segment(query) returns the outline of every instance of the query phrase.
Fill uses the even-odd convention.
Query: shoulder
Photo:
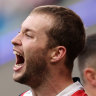
[[[84,90],[80,90],[76,91],[73,95],[72,93],[72,96],[88,96],[85,92]]]

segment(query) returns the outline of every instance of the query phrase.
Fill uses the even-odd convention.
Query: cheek
[[[25,44],[24,43],[23,48],[25,60],[29,60],[28,61],[32,59],[32,57],[36,54],[34,53],[38,50],[37,49],[34,45],[33,47],[32,44],[27,44],[29,43]]]
[[[36,47],[35,48],[36,45],[31,42],[27,41],[23,42],[25,41],[23,41],[22,45],[24,53],[28,53],[35,49]]]

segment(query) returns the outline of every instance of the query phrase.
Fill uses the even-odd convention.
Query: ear
[[[55,48],[54,49],[51,53],[51,62],[56,62],[62,59],[62,57],[63,59],[66,53],[66,48],[63,46],[59,46]]]
[[[86,68],[84,71],[84,78],[86,78],[86,79],[92,86],[96,86],[96,70],[92,68]]]

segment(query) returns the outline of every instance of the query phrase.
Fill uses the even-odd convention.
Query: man
[[[85,89],[85,90],[88,95],[89,96],[96,96],[96,34],[93,34],[87,37],[86,45],[84,49],[78,58],[80,71],[81,72],[81,76],[83,80],[82,79]]]
[[[74,60],[81,51],[83,49],[85,41],[85,33],[83,24],[79,16],[75,14],[72,10],[63,7],[52,5],[45,5],[47,6],[43,6],[35,8],[23,23],[21,27],[21,31],[19,33],[12,41],[13,45],[14,45],[13,50],[16,55],[16,63],[13,68],[14,71],[13,78],[16,82],[18,82],[22,84],[25,84],[31,87],[31,90],[24,92],[21,96],[71,96],[84,96],[86,95],[82,86],[79,82],[73,83],[71,75],[73,66],[73,62]]]

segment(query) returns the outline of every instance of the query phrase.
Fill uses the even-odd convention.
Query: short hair
[[[79,16],[70,9],[62,7],[63,6],[49,5],[45,5],[47,6],[42,6],[35,8],[32,12],[32,13],[36,12],[34,13],[42,14],[46,14],[52,17],[54,21],[53,24],[53,26],[47,31],[49,32],[46,32],[49,39],[48,43],[48,47],[51,48],[58,46],[64,46],[67,50],[66,65],[68,68],[72,70],[73,66],[73,62],[74,60],[81,51],[83,49],[85,42],[85,31],[82,20],[81,20]]]
[[[85,47],[82,52],[80,53],[80,55],[78,56],[78,64],[79,64],[80,74],[81,74],[81,77],[84,83],[84,78],[83,78],[83,71],[86,67],[91,67],[96,69],[96,64],[94,62],[95,61],[95,57],[96,57],[96,34],[92,34],[88,36],[86,40]],[[90,61],[91,59],[92,61]],[[93,60],[92,59],[93,59]],[[94,61],[93,60],[94,60]]]

